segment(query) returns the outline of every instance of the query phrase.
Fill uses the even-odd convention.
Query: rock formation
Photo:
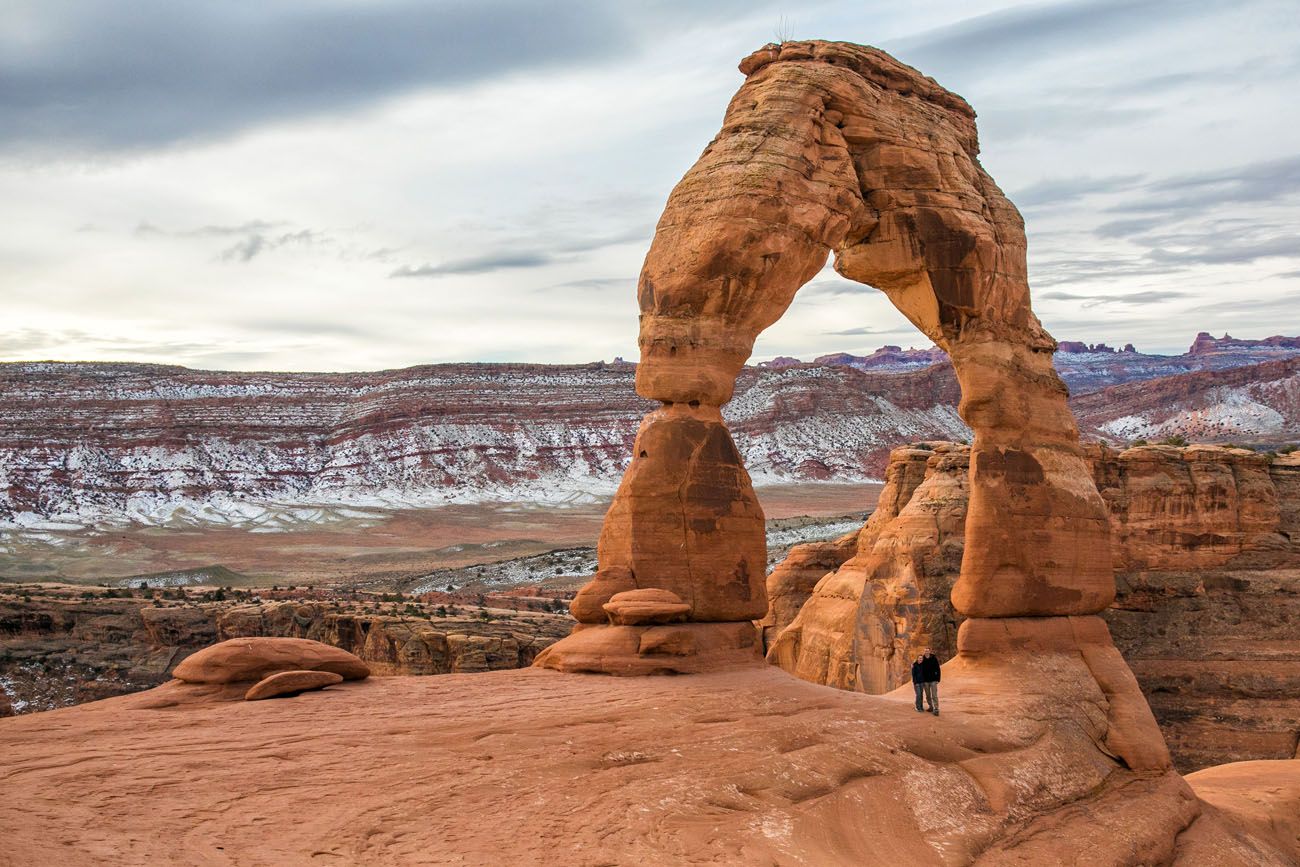
[[[1265,443],[1276,445],[1300,441],[1300,356],[1241,367],[1195,372],[1108,387],[1075,398],[1071,403],[1082,425],[1099,437],[1127,442],[1145,437],[1154,441],[1177,435],[1195,441]]]
[[[916,715],[907,695],[873,696],[810,685],[769,666],[675,678],[576,677],[539,669],[429,678],[369,678],[289,701],[243,702],[243,692],[176,682],[144,693],[0,722],[5,797],[0,800],[1,860],[16,864],[481,864],[565,864],[994,865],[1177,865],[1181,867],[1292,867],[1300,856],[1293,830],[1300,761],[1230,765],[1184,782],[1176,775],[1135,772],[1102,750],[1134,757],[1135,745],[1114,740],[1106,715],[1122,666],[1107,657],[1104,635],[1066,617],[1079,631],[1035,630],[1017,618],[992,621],[999,633],[980,640],[990,651],[945,666],[943,716]]]
[[[291,670],[273,674],[259,681],[248,690],[243,698],[248,701],[253,701],[297,695],[303,692],[317,690],[343,682],[345,678],[341,675],[333,672],[312,670]]]
[[[877,287],[951,359],[962,390],[961,416],[974,431],[967,544],[952,601],[965,614],[976,617],[1092,615],[1106,608],[1114,596],[1105,508],[1086,471],[1064,387],[1051,366],[1055,344],[1030,310],[1022,220],[978,162],[974,113],[962,99],[877,50],[839,42],[771,45],[741,62],[747,80],[728,107],[722,130],[670,196],[639,280],[641,362],[637,370],[637,393],[661,403],[642,423],[630,465],[606,519],[599,546],[600,572],[574,604],[583,629],[543,653],[537,664],[571,669],[577,657],[605,659],[589,650],[608,629],[596,613],[614,594],[638,587],[670,590],[689,603],[692,624],[734,624],[766,615],[762,571],[762,514],[721,414],[757,335],[782,315],[797,291],[834,253],[836,269],[846,277]]]
[[[186,658],[173,672],[174,678],[188,683],[203,684],[222,684],[261,680],[279,672],[317,671],[333,673],[349,680],[365,679],[371,671],[359,658],[343,650],[313,640],[290,638],[235,638],[207,647]]]
[[[46,710],[148,689],[168,681],[173,668],[190,654],[217,641],[238,637],[305,638],[328,644],[358,656],[377,675],[427,675],[487,671],[528,666],[543,648],[568,633],[573,621],[568,617],[532,612],[486,621],[470,613],[435,616],[436,605],[418,605],[424,616],[369,613],[345,597],[330,601],[226,602],[156,602],[142,598],[102,598],[102,592],[64,585],[27,585],[13,589],[0,585],[0,716]]]
[[[1088,460],[1111,517],[1119,596],[1104,614],[1122,654],[1132,666],[1182,769],[1244,759],[1292,757],[1300,734],[1299,648],[1294,641],[1295,622],[1300,619],[1300,455],[1270,457],[1247,450],[1208,446],[1143,446],[1122,451],[1091,445]],[[930,442],[894,451],[883,505],[859,533],[855,545],[825,549],[823,573],[804,579],[815,590],[795,615],[774,605],[767,620],[768,659],[802,678],[847,689],[883,693],[908,680],[910,658],[924,645],[934,646],[944,658],[957,653],[957,630],[963,618],[948,599],[959,573],[966,506],[966,446]],[[769,576],[770,587],[803,562],[793,554]]]

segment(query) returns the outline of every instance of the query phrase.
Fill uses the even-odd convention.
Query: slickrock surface
[[[1175,773],[1133,772],[1098,748],[1109,730],[1105,698],[1078,652],[1052,651],[1011,664],[987,654],[944,669],[943,717],[915,714],[909,695],[868,696],[807,684],[770,667],[670,678],[613,678],[531,670],[433,678],[370,678],[284,701],[242,702],[242,691],[175,683],[149,692],[28,717],[1,720],[0,864],[125,864],[640,864],[925,865],[1054,863],[1061,852],[1085,852],[1088,864],[1287,865],[1300,851],[1231,813],[1201,805]],[[1050,695],[1025,690],[1024,683],[1052,684]]]
[[[209,684],[224,684],[245,681],[259,681],[271,674],[283,671],[319,671],[335,673],[349,680],[365,679],[371,671],[360,659],[346,651],[309,639],[285,638],[244,638],[229,639],[201,650],[187,658],[173,670],[173,677],[188,683]]]
[[[246,692],[244,697],[246,701],[254,701],[280,697],[297,695],[303,692],[317,690],[343,682],[345,679],[342,675],[326,671],[309,671],[284,671],[269,676],[259,681]]]
[[[1106,616],[1118,647],[1135,672],[1181,768],[1192,769],[1239,759],[1296,757],[1300,730],[1300,530],[1300,454],[1270,458],[1247,450],[1200,446],[1145,446],[1120,451],[1094,446],[1089,451],[1093,477],[1108,505],[1114,530],[1118,596]],[[790,627],[768,641],[769,659],[805,679],[848,689],[884,692],[908,680],[910,660],[921,646],[934,646],[945,659],[956,651],[956,628],[963,619],[947,598],[959,572],[967,497],[964,445],[933,443],[895,450],[880,508],[859,532],[855,550],[837,549],[842,563],[828,568]],[[769,580],[786,574],[779,565]]]

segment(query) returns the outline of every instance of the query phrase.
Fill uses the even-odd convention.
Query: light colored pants
[[[938,710],[938,682],[927,682],[925,683],[914,683],[915,699],[915,705],[918,710],[926,709],[931,710]],[[923,708],[923,700],[928,707]]]

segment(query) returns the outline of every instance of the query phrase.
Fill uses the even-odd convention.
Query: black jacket
[[[922,663],[918,661],[914,661],[911,666],[911,679],[914,684],[924,683],[923,668]]]
[[[920,664],[922,677],[922,682],[939,682],[941,679],[941,670],[940,663],[937,657],[933,655],[928,655],[923,657]],[[915,664],[913,677],[915,678]]]

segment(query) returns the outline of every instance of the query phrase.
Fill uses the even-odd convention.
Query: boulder
[[[632,625],[666,623],[685,619],[691,607],[673,592],[667,590],[648,588],[621,592],[615,595],[603,607],[609,618],[610,623],[617,625]]]
[[[317,690],[343,682],[344,676],[330,671],[318,671],[302,670],[281,672],[265,678],[249,689],[245,695],[245,700],[252,701],[299,694],[306,691]]]
[[[369,677],[370,669],[355,655],[317,641],[291,638],[236,638],[203,649],[184,660],[173,672],[174,678],[191,683],[226,683],[261,680],[271,674],[286,671],[322,671],[335,673],[350,681]]]

